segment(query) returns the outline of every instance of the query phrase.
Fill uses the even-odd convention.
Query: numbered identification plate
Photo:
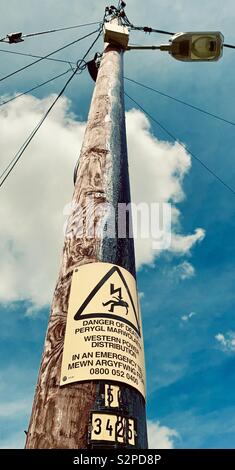
[[[134,419],[120,415],[111,413],[99,412],[92,412],[91,419],[91,433],[90,442],[112,442],[122,444],[127,444],[135,446],[136,442],[136,423]]]

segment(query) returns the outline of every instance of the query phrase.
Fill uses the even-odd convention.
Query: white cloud
[[[179,277],[179,278],[183,280],[188,279],[194,276],[195,274],[195,269],[192,265],[192,264],[186,261],[185,261],[174,267],[173,272],[177,274]]]
[[[174,440],[179,437],[177,431],[166,426],[161,426],[158,420],[157,422],[152,421],[148,421],[147,425],[148,429],[148,433],[149,449],[173,449],[174,447]]]
[[[195,312],[191,312],[191,313],[187,315],[183,315],[181,318],[182,321],[186,322],[190,320],[193,316],[196,316],[196,313]]]
[[[194,234],[186,236],[182,236],[178,234],[172,234],[171,251],[176,253],[183,254],[187,254],[195,244],[195,243],[200,242],[204,239],[205,235],[205,231],[203,229],[199,228],[197,229],[196,229]]]
[[[0,243],[1,262],[0,269],[0,280],[1,284],[0,301],[4,302],[27,299],[32,302],[33,308],[41,307],[50,303],[59,267],[60,255],[62,250],[64,217],[63,208],[71,199],[73,188],[72,176],[74,167],[82,142],[85,124],[77,121],[69,111],[69,100],[62,98],[22,157],[14,172],[10,176],[1,190],[1,199],[0,216],[1,220]],[[174,205],[185,197],[182,187],[183,178],[190,168],[191,164],[190,158],[185,149],[179,145],[159,141],[151,135],[149,122],[142,112],[134,110],[127,113],[127,122],[131,180],[133,198],[134,202],[172,202],[173,233],[171,251],[177,255],[189,253],[194,244],[203,239],[204,231],[196,228],[195,234],[186,236],[180,233],[180,210]],[[28,95],[2,108],[0,112],[1,170],[7,164],[52,101],[53,96],[41,100]],[[138,239],[136,244],[137,254],[137,266],[153,262],[157,252],[152,250],[151,239]]]
[[[218,342],[222,348],[225,352],[235,352],[235,332],[231,331],[225,334],[219,333],[216,336],[215,334],[215,338]]]
[[[0,275],[1,289],[0,298],[2,302],[28,299],[38,306],[42,306],[50,302],[59,265],[59,254],[62,248],[63,232],[62,233],[63,217],[62,211],[65,204],[71,197],[73,188],[72,178],[75,161],[79,153],[85,127],[83,123],[76,122],[68,111],[69,102],[65,98],[60,101],[22,157],[17,167],[1,189],[1,201],[0,214],[1,222],[0,245],[1,256]],[[42,114],[47,108],[53,97],[41,100],[28,96],[1,109],[0,116],[1,158],[1,170],[8,163],[9,159],[18,149],[35,124],[39,121]]]
[[[145,297],[145,293],[143,292],[139,292],[139,298],[140,300],[144,298]]]
[[[215,339],[220,343],[225,346],[226,344],[225,336],[223,334],[219,333],[220,334],[215,335]]]
[[[187,174],[191,167],[191,160],[189,155],[184,147],[178,143],[171,143],[160,141],[151,134],[150,127],[150,122],[142,112],[136,110],[132,110],[127,113],[127,136],[131,178],[132,201],[140,205],[143,201],[149,204],[156,203],[171,203],[171,210],[172,226],[170,251],[177,255],[183,255],[188,254],[195,244],[203,240],[205,233],[203,229],[197,228],[194,234],[188,235],[184,235],[180,233],[180,210],[174,205],[185,198],[182,186],[184,176]],[[160,251],[153,250],[152,246],[155,239],[151,236],[145,239],[138,237],[136,241],[137,257],[137,266],[139,267],[144,264],[152,264],[156,255],[160,255]]]

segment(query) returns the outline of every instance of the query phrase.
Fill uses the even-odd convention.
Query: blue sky
[[[173,251],[161,252],[149,263],[143,262],[138,272],[138,283],[142,298],[142,313],[145,336],[145,347],[148,393],[147,407],[149,420],[155,425],[156,439],[159,439],[159,430],[165,427],[166,444],[179,448],[234,448],[235,430],[234,367],[235,363],[234,286],[234,196],[192,158],[191,168],[184,172],[181,184],[184,195],[178,203],[173,197],[174,206],[178,209],[177,230],[184,236],[194,233],[198,226],[205,231],[205,237],[192,244],[191,249],[179,252]],[[27,428],[49,312],[48,296],[43,300],[36,291],[44,275],[51,285],[55,285],[59,251],[62,241],[60,219],[55,217],[52,235],[45,230],[37,241],[48,250],[47,262],[53,261],[53,270],[33,250],[33,245],[29,243],[23,250],[23,241],[30,238],[37,215],[32,219],[30,201],[21,189],[22,179],[30,163],[27,175],[38,194],[39,205],[34,209],[44,214],[44,222],[51,215],[40,191],[34,168],[41,156],[32,152],[33,162],[23,162],[12,176],[12,183],[4,187],[3,202],[9,210],[8,215],[1,209],[0,249],[4,268],[0,273],[0,282],[4,287],[4,295],[0,295],[0,447],[23,447],[24,432]],[[235,122],[234,107],[234,50],[225,49],[222,61],[211,64],[186,64],[175,61],[167,54],[151,52],[128,52],[125,58],[125,75]],[[126,91],[163,124],[188,148],[235,190],[234,147],[234,126],[220,122],[127,82]],[[126,13],[133,23],[172,31],[219,30],[225,35],[225,41],[235,44],[234,29],[235,5],[229,0],[222,5],[219,0],[213,2],[206,0],[197,2],[182,0],[174,2],[129,0]],[[66,2],[41,2],[39,11],[38,2],[23,0],[24,8],[20,8],[18,2],[12,0],[11,7],[2,15],[1,34],[22,29],[25,33],[60,26],[99,20],[106,4],[88,1],[85,9],[84,2],[71,1],[70,12]],[[66,66],[51,62],[38,65],[0,84],[1,95],[14,94],[65,70]],[[86,71],[65,93],[70,100],[70,120],[86,121],[93,84]],[[38,39],[32,38],[10,49],[44,54],[83,34],[80,30]],[[15,139],[15,147],[4,147],[3,164],[11,158],[13,150],[18,148],[32,128],[29,119],[22,132],[12,104],[9,114],[13,117],[13,125],[5,131],[8,139]],[[50,207],[62,212],[63,206],[72,190],[72,170],[76,157],[73,142],[72,126],[68,131],[70,142],[68,164],[58,162],[59,171],[66,171],[66,199],[59,201],[60,209],[55,201],[50,201]],[[31,61],[31,59],[1,53],[1,76]],[[40,89],[33,95],[42,100],[61,89],[64,78]],[[23,229],[18,225],[14,228],[19,237],[9,235],[10,220],[15,217],[16,196],[25,224]],[[139,32],[132,35],[132,42],[156,43],[167,42],[167,37],[156,35],[147,36]],[[58,57],[76,59],[88,45],[87,43],[62,51]],[[11,256],[17,263],[17,276],[12,283],[10,265],[4,257],[5,247],[10,245]],[[150,131],[152,142],[170,140],[153,122]],[[30,109],[31,102],[14,101],[19,117],[24,105]],[[45,169],[54,177],[56,158]],[[192,266],[191,274],[182,276],[182,266]],[[38,143],[44,152],[47,144],[46,135]],[[61,243],[54,250],[53,239],[57,233]],[[56,175],[53,182],[55,194],[59,189]],[[133,110],[133,104],[126,100],[126,111]],[[18,186],[19,190],[14,199],[10,193]],[[133,173],[139,171],[137,164],[132,162]],[[82,133],[83,124],[78,123],[76,130]],[[155,179],[156,192],[161,182]],[[6,2],[0,0],[3,13]],[[177,436],[170,436],[170,430],[174,430]],[[3,44],[1,48],[7,50],[10,46]],[[31,278],[35,276],[37,281],[34,285]],[[133,150],[133,138],[129,139]]]

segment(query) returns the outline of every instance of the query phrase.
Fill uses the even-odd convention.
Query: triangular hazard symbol
[[[79,294],[80,305],[74,316],[74,320],[78,320],[88,318],[107,317],[127,323],[129,325],[141,336],[140,323],[135,279],[128,272],[123,269],[122,270],[117,266],[113,266],[110,270],[110,265],[106,265],[106,263],[99,263],[102,267],[102,275],[98,277],[94,270],[94,279],[96,276],[96,283],[88,291],[84,300],[82,300]],[[83,288],[83,293],[86,288],[83,277],[83,280],[77,284]],[[89,267],[95,268],[94,264],[90,264]],[[105,269],[106,266],[106,272],[104,275]],[[89,274],[93,277],[91,273]]]

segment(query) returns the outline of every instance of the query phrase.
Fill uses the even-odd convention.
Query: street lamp
[[[134,45],[128,44],[129,40],[129,31],[127,26],[111,20],[110,22],[104,24],[103,33],[104,31],[104,42],[121,47],[126,51],[133,50],[155,50],[168,51],[172,57],[178,60],[186,62],[194,62],[217,61],[222,57],[223,51],[224,37],[222,33],[218,32],[185,32],[177,33],[170,38],[169,44],[155,45]],[[98,70],[100,60],[97,60],[97,53],[96,57],[88,63],[88,70],[93,80],[96,81]]]
[[[188,32],[184,33],[178,33],[173,36],[170,41],[169,53],[177,60],[186,61],[215,61],[219,60],[222,55],[224,38],[220,32]]]
[[[169,44],[140,46],[132,45],[127,45],[126,50],[156,50],[167,51],[176,59],[181,61],[190,62],[217,61],[222,57],[224,38],[221,32],[187,32],[185,33],[177,33],[169,40]]]

